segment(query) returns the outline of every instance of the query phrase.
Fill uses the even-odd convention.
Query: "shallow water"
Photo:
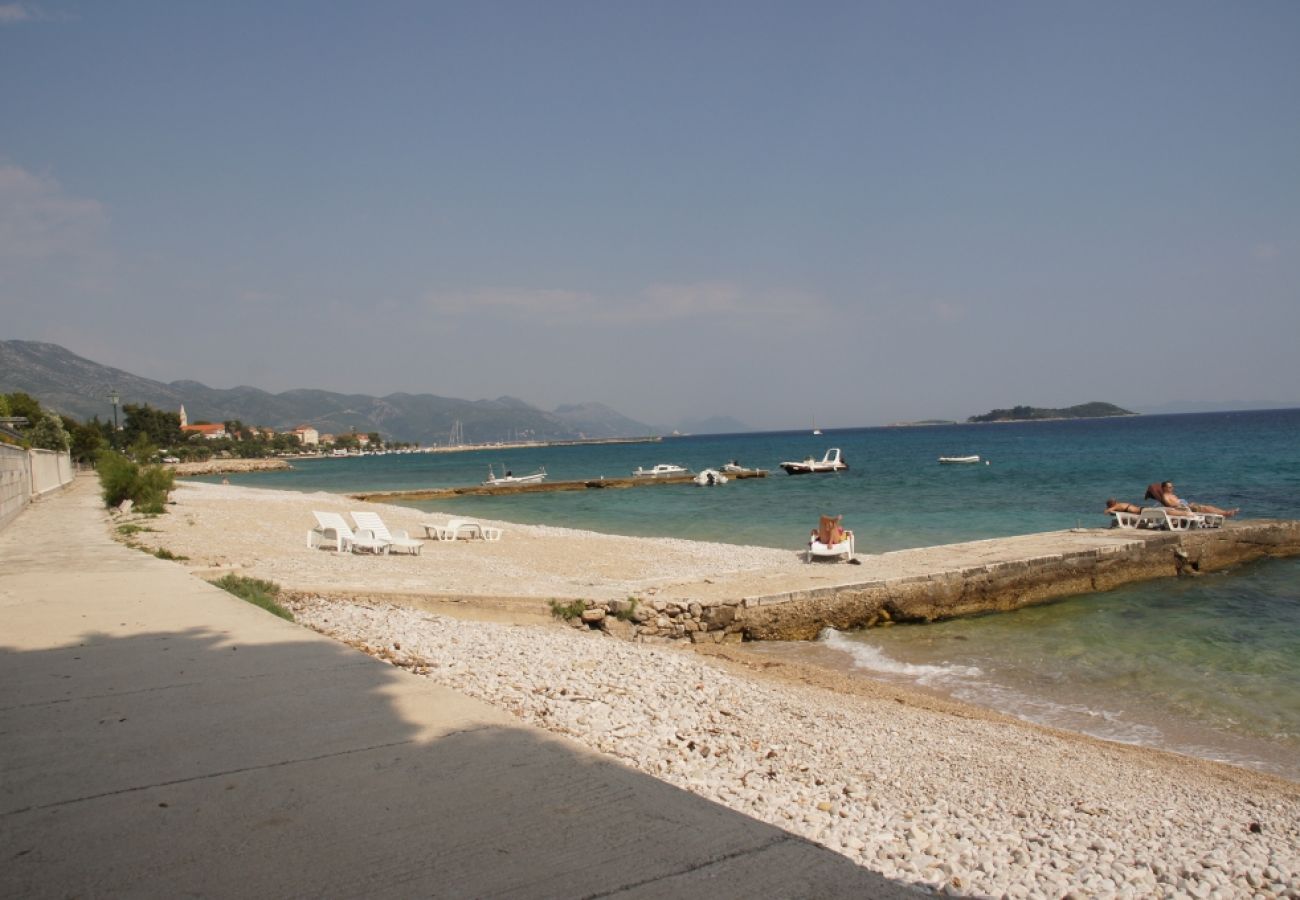
[[[997,425],[837,430],[815,438],[807,432],[674,438],[661,442],[302,461],[290,472],[230,476],[233,482],[253,486],[342,492],[409,489],[478,483],[490,464],[526,473],[543,464],[554,480],[625,476],[638,466],[671,461],[697,470],[733,460],[772,470],[771,476],[706,489],[689,485],[441,500],[416,506],[523,523],[553,524],[633,535],[683,537],[798,549],[820,513],[842,513],[863,553],[1108,523],[1100,511],[1109,495],[1139,503],[1146,483],[1172,478],[1181,497],[1242,509],[1245,518],[1300,518],[1300,409]],[[1256,766],[1300,779],[1300,561],[1269,561],[1197,579],[1164,580],[1006,614],[829,637],[806,653],[824,663],[828,652],[871,674],[920,683],[1030,719],[1112,738]],[[837,475],[785,476],[777,467],[782,460],[817,456],[833,445],[842,448],[851,470]],[[940,466],[938,456],[979,453],[989,465]]]

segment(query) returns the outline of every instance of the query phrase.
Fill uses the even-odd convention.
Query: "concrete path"
[[[53,896],[822,897],[901,897],[915,894],[811,843],[616,764],[495,710],[254,608],[168,563],[111,541],[94,480],[82,478],[64,492],[32,506],[0,533],[0,896]]]

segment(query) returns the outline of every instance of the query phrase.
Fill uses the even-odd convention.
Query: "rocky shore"
[[[507,709],[529,723],[569,736],[634,768],[816,841],[885,876],[953,895],[1027,897],[1296,897],[1300,892],[1300,786],[1219,766],[1026,726],[1000,717],[932,709],[894,697],[866,697],[747,676],[679,648],[631,644],[590,631],[458,621],[412,609],[312,599],[294,604],[298,621],[420,675]]]

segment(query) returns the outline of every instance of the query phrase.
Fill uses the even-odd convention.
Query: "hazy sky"
[[[510,394],[543,407],[595,399],[651,424],[724,413],[756,427],[837,426],[968,415],[1019,403],[1054,407],[1099,399],[1138,409],[1184,400],[1300,403],[1300,2],[1275,2],[416,2],[0,2],[0,337],[53,341],[91,359],[164,381],[193,378],[216,387],[430,393],[474,399]]]

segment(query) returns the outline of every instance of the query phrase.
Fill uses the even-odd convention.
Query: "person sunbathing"
[[[842,516],[824,516],[820,517],[819,526],[811,532],[811,537],[825,546],[830,547],[847,540],[852,533],[841,526]]]
[[[1140,506],[1111,498],[1106,499],[1106,506],[1105,513],[1123,512],[1127,513],[1140,514],[1141,510]]]
[[[1177,514],[1200,513],[1219,515],[1229,518],[1235,517],[1239,511],[1238,507],[1229,510],[1208,504],[1198,503],[1183,500],[1176,495],[1173,490],[1174,485],[1169,480],[1149,485],[1146,491],[1145,497],[1153,500],[1172,512]]]

